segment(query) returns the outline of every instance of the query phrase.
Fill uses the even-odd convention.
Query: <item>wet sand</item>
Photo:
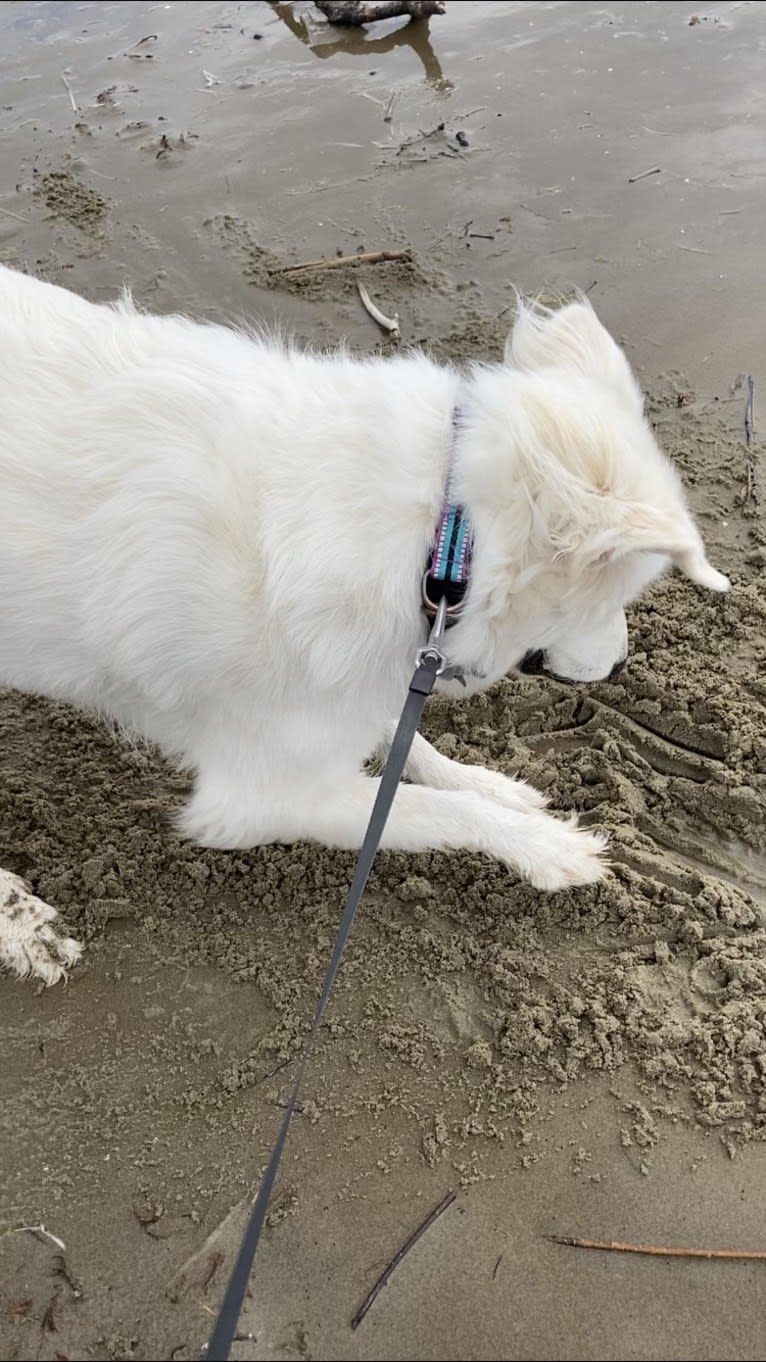
[[[362,354],[384,346],[347,269],[284,279],[282,266],[334,254],[411,245],[413,261],[368,266],[360,276],[383,311],[400,313],[404,340],[458,361],[499,356],[515,285],[529,289],[583,286],[638,368],[659,438],[681,466],[714,561],[735,583],[721,600],[670,576],[632,611],[630,666],[617,682],[576,690],[538,681],[510,681],[460,707],[433,701],[424,728],[444,753],[521,773],[610,834],[615,877],[596,889],[544,898],[475,855],[380,856],[297,1118],[235,1353],[236,1358],[761,1358],[762,1264],[667,1261],[570,1250],[547,1242],[550,1233],[709,1247],[764,1247],[766,1090],[766,685],[764,678],[766,535],[760,506],[747,497],[743,373],[766,385],[761,259],[766,15],[761,5],[452,3],[427,29],[386,24],[368,37],[299,24],[300,5],[0,4],[0,259],[102,300],[128,285],[147,308],[278,324],[316,345],[346,340]],[[0,1123],[0,1346],[8,1358],[195,1358],[207,1336],[248,1196],[270,1147],[350,875],[351,857],[307,846],[222,854],[180,844],[167,823],[187,784],[155,755],[67,708],[8,693],[0,696],[0,859],[59,907],[88,949],[68,988],[43,992],[2,979],[0,1013],[5,1038]],[[451,1188],[458,1198],[406,1258],[355,1333],[349,1320],[397,1248]],[[42,1222],[67,1248],[21,1230]]]

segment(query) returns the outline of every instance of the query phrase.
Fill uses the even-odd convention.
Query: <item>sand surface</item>
[[[412,246],[413,261],[365,267],[365,284],[384,311],[400,313],[403,337],[453,359],[497,357],[506,331],[512,288],[583,286],[638,368],[659,437],[684,473],[714,561],[735,583],[728,598],[710,597],[671,575],[631,612],[631,663],[617,683],[574,689],[534,680],[508,682],[460,707],[432,702],[424,728],[444,753],[529,777],[563,812],[574,808],[611,835],[615,876],[597,889],[544,898],[477,855],[381,856],[309,1075],[234,1354],[241,1359],[763,1358],[763,1264],[630,1258],[553,1246],[547,1233],[696,1246],[766,1248],[766,677],[766,534],[761,507],[747,496],[743,374],[766,393],[762,235],[766,146],[765,5],[455,3],[427,29],[388,23],[368,35],[300,25],[301,4],[0,4],[0,259],[104,300],[128,282],[141,305],[213,318],[266,318],[320,345],[344,336],[362,354],[382,345],[346,270],[280,280],[279,266],[353,250]],[[98,721],[27,696],[0,695],[0,860],[61,909],[88,952],[68,987],[44,992],[1,980],[0,1350],[6,1358],[197,1358],[205,1341],[242,1220],[242,1206],[266,1159],[349,880],[351,857],[305,846],[222,855],[180,844],[167,823],[187,784],[151,751],[116,740]],[[406,1258],[355,1334],[349,1321],[373,1282],[420,1221],[453,1188],[458,1197]],[[67,1247],[23,1229],[41,1223]],[[749,456],[766,484],[758,443]]]

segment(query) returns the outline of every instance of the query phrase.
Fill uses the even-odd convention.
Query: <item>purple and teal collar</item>
[[[430,621],[434,618],[442,597],[447,599],[445,627],[449,628],[458,621],[470,579],[473,548],[473,536],[467,509],[452,498],[455,468],[455,445],[461,422],[461,413],[457,408],[453,416],[453,439],[444,498],[422,585],[423,608]]]

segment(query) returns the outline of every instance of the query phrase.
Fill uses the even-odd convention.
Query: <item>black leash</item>
[[[390,811],[425,705],[437,678],[445,670],[445,659],[440,647],[446,619],[447,602],[444,596],[439,605],[427,645],[418,652],[416,669],[409,685],[409,691],[382,775],[378,792],[359,856],[308,1037],[305,1044],[277,1139],[261,1182],[205,1354],[206,1362],[227,1362],[239,1319],[252,1268],[307,1063],[314,1046],[319,1028]]]

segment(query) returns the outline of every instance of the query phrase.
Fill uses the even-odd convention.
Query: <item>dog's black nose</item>
[[[534,676],[543,674],[544,668],[544,654],[542,650],[530,650],[525,655],[519,665],[519,671],[526,675]]]
[[[627,662],[627,657],[615,663],[609,674],[608,679],[613,679],[623,671]]]

